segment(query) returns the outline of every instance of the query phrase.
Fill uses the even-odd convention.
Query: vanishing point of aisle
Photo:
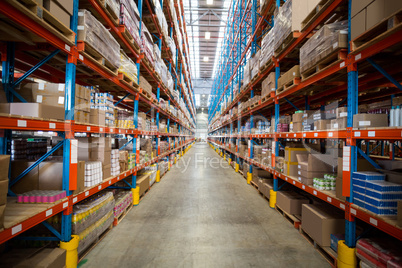
[[[151,189],[138,206],[133,208],[129,213],[86,257],[79,267],[249,267],[330,267],[324,259],[298,232],[294,227],[274,210],[270,208],[267,201],[237,173],[205,143],[196,143],[172,169]]]

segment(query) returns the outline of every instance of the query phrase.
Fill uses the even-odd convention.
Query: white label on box
[[[347,117],[347,112],[341,112],[339,115],[340,119],[342,117]]]
[[[85,194],[85,196],[88,196],[89,195],[89,191],[86,191]]]
[[[58,87],[58,91],[59,91],[63,92],[65,87],[65,84],[59,84]]]
[[[338,123],[334,123],[333,127],[334,129],[338,129],[339,127]]]
[[[314,133],[314,137],[318,137],[318,133]]]
[[[340,68],[343,68],[345,66],[345,62],[343,62],[340,64]]]
[[[339,47],[338,46],[338,42],[336,42],[333,44],[333,48]]]
[[[100,184],[98,187],[98,190],[101,190],[102,188],[102,186]]]
[[[78,199],[76,196],[74,199],[73,197],[73,203],[76,203]]]
[[[340,206],[341,209],[345,210],[345,205],[341,203]]]
[[[302,185],[302,189],[305,189],[305,185]]]
[[[361,53],[357,55],[356,54],[355,59],[356,61],[362,58],[360,57],[362,56]]]
[[[306,137],[306,133],[303,133],[303,137]]]
[[[43,83],[39,83],[38,86],[38,90],[44,90],[44,88],[45,84]]]
[[[50,217],[48,216],[52,215],[53,211],[54,210],[50,209],[46,211],[46,217]]]
[[[43,101],[43,96],[41,95],[37,95],[36,102],[38,103],[42,103]]]
[[[78,163],[78,159],[77,161],[78,155],[78,140],[74,139],[73,139],[71,140],[70,141],[70,162],[71,164],[75,164]]]
[[[84,59],[84,57],[80,54],[79,53],[79,58],[82,62]]]
[[[78,12],[78,16],[84,16],[84,12]]]
[[[49,128],[51,129],[55,129],[56,128],[56,124],[54,123],[49,123]]]
[[[332,202],[332,198],[331,197],[327,197],[327,200],[330,204]]]
[[[294,138],[295,137],[298,135],[294,134]]]
[[[11,234],[13,235],[22,231],[22,224],[20,224],[12,228],[12,230]]]
[[[297,73],[293,72],[293,76],[297,75],[295,74]]]
[[[352,214],[356,215],[357,213],[355,209],[351,208],[350,210],[351,214]]]
[[[296,183],[294,180],[293,182],[294,186]]]
[[[63,203],[63,209],[64,209],[68,207],[68,202],[64,202],[66,203]]]
[[[111,184],[111,180],[109,180],[109,184]]]
[[[333,132],[329,132],[328,135],[328,137],[333,137]]]
[[[298,171],[298,175],[301,175],[301,171]]]
[[[317,195],[317,191],[315,190],[313,191],[314,195]]]
[[[354,133],[355,138],[356,137],[360,137],[361,135],[361,133],[357,131],[357,132]]]
[[[370,223],[376,226],[378,225],[378,221],[375,219],[370,217]]]
[[[78,25],[80,26],[77,26],[77,30],[84,30],[85,28],[86,27],[82,25]]]
[[[368,133],[368,137],[375,137],[375,131],[369,131]]]
[[[63,96],[59,96],[58,100],[58,104],[64,104],[64,97]]]
[[[69,45],[65,44],[65,49],[70,52],[70,48],[71,49]]]
[[[359,121],[359,126],[370,126],[371,124],[371,122],[369,121]]]
[[[18,120],[17,122],[17,126],[20,127],[27,127],[27,121],[25,120]]]
[[[91,129],[91,127],[89,126],[87,126],[87,131],[90,131]]]
[[[103,128],[101,126],[100,131],[101,132],[103,132]]]

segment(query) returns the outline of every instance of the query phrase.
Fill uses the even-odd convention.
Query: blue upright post
[[[279,102],[277,99],[275,102],[275,133],[279,132],[277,127],[279,122],[280,112],[280,107]],[[275,85],[276,91],[278,88],[278,80],[280,76],[280,67],[279,63],[276,63],[275,70]],[[278,157],[279,157],[279,142],[276,137],[275,140],[275,158]],[[278,187],[278,179],[275,175],[274,180],[274,190],[275,192],[279,190]]]

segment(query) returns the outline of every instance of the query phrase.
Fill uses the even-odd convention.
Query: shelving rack
[[[279,180],[289,183],[314,196],[344,211],[345,215],[346,245],[354,248],[356,241],[356,219],[360,219],[370,225],[402,241],[402,229],[396,226],[396,219],[379,216],[353,204],[353,191],[350,178],[356,169],[356,162],[359,154],[374,164],[370,151],[364,152],[359,149],[363,141],[367,144],[377,142],[384,147],[384,142],[389,142],[393,150],[387,158],[394,159],[397,146],[402,140],[402,127],[389,128],[353,129],[353,115],[357,113],[358,102],[367,104],[391,98],[400,93],[401,68],[390,63],[394,62],[391,56],[399,49],[402,43],[402,29],[398,26],[378,36],[358,49],[349,48],[349,52],[337,62],[303,80],[299,83],[281,92],[277,91],[277,85],[280,72],[289,70],[297,61],[291,53],[298,50],[317,28],[325,24],[328,18],[340,10],[344,10],[344,19],[348,20],[350,42],[351,17],[350,19],[351,1],[345,0],[320,1],[321,8],[301,32],[294,33],[293,40],[266,65],[262,66],[257,76],[251,79],[250,83],[246,85],[241,84],[244,65],[250,57],[255,54],[261,37],[275,24],[273,16],[275,8],[279,7],[283,1],[267,1],[263,7],[257,7],[256,1],[237,0],[232,2],[230,9],[219,68],[213,86],[211,103],[209,107],[209,142],[220,152],[227,152],[232,160],[236,160],[236,171],[241,160],[251,163],[249,174],[252,174],[252,165],[259,167],[273,174],[275,193],[279,190]],[[350,161],[348,171],[343,171],[343,191],[350,193],[345,201],[338,199],[333,191],[320,191],[310,186],[302,184],[297,178],[286,176],[274,168],[275,158],[279,156],[280,140],[330,141],[340,140],[346,142],[345,148],[350,148]],[[258,115],[268,118],[274,117],[277,123],[280,115],[301,109],[309,110],[315,106],[319,109],[331,101],[347,102],[348,111],[347,118],[347,128],[338,130],[298,132],[278,132],[275,125],[275,133],[255,134],[240,134],[241,123],[249,120],[251,130],[254,126],[253,116]],[[245,100],[254,96],[254,90],[259,88],[262,82],[270,72],[276,72],[276,91],[265,97],[255,105],[235,114],[230,114],[231,109],[239,105],[241,100]],[[264,166],[253,159],[253,144],[260,141],[273,141],[272,166]],[[248,157],[239,154],[239,143],[242,139],[248,141]],[[389,89],[371,93],[370,89],[387,87]],[[224,100],[229,100],[225,108],[222,104]],[[313,90],[314,94],[307,94],[307,90]],[[224,116],[229,114],[230,118],[223,120]],[[237,126],[238,134],[233,131]],[[360,73],[366,76],[359,77]],[[234,40],[233,44],[228,40]]]
[[[65,120],[61,121],[0,114],[0,127],[5,133],[0,142],[1,154],[9,153],[7,143],[11,140],[12,131],[48,131],[57,132],[63,139],[63,189],[68,193],[66,198],[59,202],[33,210],[31,214],[16,222],[7,222],[5,229],[0,231],[0,244],[10,240],[58,213],[62,213],[61,232],[51,230],[55,237],[47,237],[42,240],[69,242],[72,238],[71,230],[73,205],[127,177],[132,176],[132,188],[136,188],[136,175],[138,171],[174,153],[181,155],[190,147],[194,140],[195,118],[195,103],[189,67],[183,68],[184,62],[188,63],[188,46],[187,39],[182,40],[184,51],[181,51],[173,26],[176,20],[183,26],[185,36],[185,23],[183,17],[183,12],[179,13],[178,5],[182,4],[175,0],[174,4],[178,18],[174,18],[169,8],[167,19],[171,36],[175,41],[177,49],[176,67],[172,65],[172,54],[168,53],[165,61],[169,63],[168,68],[174,77],[175,86],[180,92],[179,100],[173,98],[159,76],[144,58],[144,53],[139,49],[141,45],[129,41],[125,33],[125,26],[117,23],[110,17],[101,0],[74,0],[74,10],[69,29],[61,33],[36,15],[35,10],[39,7],[34,0],[7,0],[0,2],[0,12],[3,19],[16,26],[20,33],[26,32],[27,36],[17,36],[23,42],[3,42],[0,48],[2,64],[2,82],[9,102],[18,97],[13,88],[16,86],[15,77],[22,77],[19,82],[29,76],[57,83],[65,83]],[[73,136],[77,133],[95,133],[105,135],[123,134],[133,138],[133,150],[137,159],[135,168],[121,173],[117,176],[106,178],[101,184],[88,188],[83,193],[73,194],[75,177],[74,172],[77,168],[76,141]],[[131,84],[127,84],[116,74],[111,73],[83,53],[76,39],[78,19],[78,11],[82,4],[91,8],[91,12],[108,28],[126,54],[137,64],[138,80]],[[75,83],[86,86],[99,85],[109,88],[114,97],[115,106],[133,110],[135,129],[130,129],[83,124],[74,122]],[[155,120],[159,131],[159,121],[162,117],[167,119],[167,130],[172,122],[178,126],[178,133],[149,132],[138,129],[138,110],[149,111],[156,110]],[[156,156],[148,162],[139,166],[139,144],[136,140],[141,136],[151,136],[156,142]],[[139,0],[140,21],[142,21],[144,7],[147,6],[147,16],[151,16],[156,30],[157,43],[160,49],[167,50],[166,39],[158,25],[157,18],[153,12],[153,6],[149,0]],[[169,104],[179,108],[185,116],[184,121],[160,108],[159,101],[162,96]],[[149,97],[139,85],[140,74],[146,76],[153,87],[156,98]],[[166,152],[160,153],[159,142],[161,138],[166,138],[170,144],[175,145]],[[190,116],[188,118],[179,105],[182,98]],[[37,52],[45,56],[43,60],[33,57],[29,52]],[[21,71],[23,75],[15,73],[14,69]],[[57,55],[59,62],[51,60]],[[60,59],[66,63],[60,67]],[[39,164],[45,157],[34,164]],[[41,42],[34,42],[39,38]],[[163,0],[159,3],[164,6]],[[188,92],[184,87],[185,82]]]

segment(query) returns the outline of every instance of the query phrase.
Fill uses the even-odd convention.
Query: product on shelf
[[[132,191],[119,191],[118,193],[114,195],[115,202],[114,211],[114,218],[118,218],[123,214],[126,209],[127,208],[131,205],[133,200]]]
[[[115,111],[115,115],[116,121],[115,119],[116,127],[121,128],[131,129],[134,128],[133,121],[133,113],[123,109],[116,109]]]
[[[141,28],[141,36],[142,42],[141,47],[144,52],[146,57],[151,65],[152,66],[154,65],[154,61],[155,61],[153,54],[153,41],[152,36],[148,30],[144,22],[140,22],[142,23]]]
[[[357,241],[356,246],[356,254],[359,259],[369,267],[391,267],[393,268],[402,267],[402,259],[401,246],[400,242],[395,242],[389,239],[385,238],[362,238]]]
[[[325,174],[330,173],[334,173],[335,168],[328,164],[320,160],[320,154],[298,154],[296,155],[298,162],[298,180],[304,184],[309,185],[313,185],[314,178],[323,178]]]
[[[388,121],[388,115],[386,114],[355,114],[353,117],[353,127],[356,128],[380,127],[387,127],[389,126]]]
[[[91,187],[101,182],[102,182],[102,162],[98,161],[90,161],[85,163],[85,187]]]
[[[277,200],[276,204],[280,209],[289,214],[294,215],[301,215],[302,213],[302,205],[305,204],[309,204],[310,200],[303,196],[295,192],[289,191],[278,191],[277,196]]]
[[[104,63],[106,66],[118,69],[120,65],[120,45],[106,28],[87,10],[80,9],[78,13],[78,27],[77,40],[82,41],[97,52],[90,51],[93,53],[98,53],[109,63]],[[86,48],[85,52],[91,54]]]
[[[298,175],[298,164],[297,155],[304,154],[308,154],[308,152],[306,148],[297,148],[285,147],[284,168],[284,174],[288,176],[293,176],[297,177]]]
[[[136,64],[129,58],[123,50],[121,50],[120,53],[120,66],[118,70],[119,72],[123,74],[136,84],[138,83],[138,79],[137,74],[138,76],[137,68]]]
[[[328,190],[335,191],[336,189],[336,176],[331,174],[326,174],[322,177],[324,178],[314,178],[313,181],[313,187],[314,187],[319,190]]]
[[[141,40],[139,34],[139,26],[140,18],[138,9],[136,4],[134,1],[126,0],[121,0],[120,3],[120,24],[125,25],[125,26],[133,38],[136,44],[141,45]]]
[[[150,94],[152,93],[152,87],[146,79],[142,76],[140,76],[139,84],[141,88]]]
[[[104,125],[109,126],[114,126],[115,124],[115,115],[114,113],[115,107],[113,103],[113,97],[111,94],[107,93],[100,93],[93,90],[91,93],[91,110],[96,109],[104,111],[105,115],[105,121]],[[99,111],[99,120],[102,120],[103,113]],[[93,114],[94,118],[96,118],[96,113]],[[101,123],[103,122],[98,122]]]
[[[66,197],[66,193],[65,191],[53,190],[33,190],[35,191],[31,191],[18,195],[17,198],[17,202],[20,203],[52,203],[57,202],[57,201]]]
[[[300,74],[300,69],[299,65],[296,65],[293,67],[288,71],[281,75],[277,82],[278,86],[277,90],[285,90],[287,86],[296,84],[295,81],[296,79],[300,79],[301,75]]]
[[[119,149],[115,149],[111,150],[111,176],[118,176],[116,175],[120,174],[119,154]]]
[[[119,160],[120,172],[123,172],[129,170],[128,165],[129,167],[128,162],[129,155],[128,151],[119,151]]]

